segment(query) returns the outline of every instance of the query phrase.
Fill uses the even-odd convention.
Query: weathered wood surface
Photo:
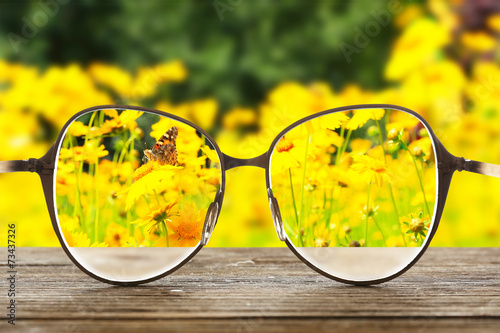
[[[121,287],[109,285],[93,280],[73,265],[60,248],[18,248],[17,253],[18,262],[17,301],[17,319],[15,328],[2,322],[0,331],[63,332],[113,331],[126,332],[138,331],[239,332],[314,332],[318,331],[379,332],[441,332],[447,330],[457,332],[500,332],[500,248],[430,248],[419,263],[402,276],[384,284],[368,287],[349,286],[328,279],[309,269],[286,248],[205,248],[190,262],[172,275],[155,282],[136,287]],[[2,277],[2,309],[7,303],[5,278]],[[7,268],[3,262],[2,271],[6,272]]]

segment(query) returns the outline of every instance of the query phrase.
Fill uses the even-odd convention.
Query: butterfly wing
[[[171,128],[159,139],[151,150],[144,150],[144,154],[143,161],[147,160],[154,161],[158,161],[162,165],[177,165],[177,158],[176,141],[178,134],[178,130],[175,126]]]

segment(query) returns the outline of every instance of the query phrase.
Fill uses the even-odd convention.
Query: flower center
[[[420,218],[413,218],[409,226],[410,226],[410,228],[413,232],[417,233],[423,230],[424,230],[425,225],[423,220]]]
[[[176,231],[178,235],[182,238],[187,239],[192,239],[197,238],[199,234],[197,226],[198,224],[196,220],[188,222],[184,223],[183,223],[179,225]]]
[[[277,151],[281,153],[282,152],[287,152],[291,150],[294,146],[293,142],[290,140],[285,139],[285,137],[283,137],[277,146]]]

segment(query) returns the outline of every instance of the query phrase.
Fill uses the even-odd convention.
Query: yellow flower
[[[494,14],[487,18],[487,23],[490,28],[491,29],[497,32],[500,32],[500,14]]]
[[[401,130],[406,129],[412,129],[419,124],[419,120],[415,117],[403,112],[394,112],[391,118],[391,122],[386,125],[388,139],[393,140],[396,138],[388,136],[395,131],[396,136]]]
[[[337,181],[338,185],[342,187],[347,187],[351,185],[353,181],[351,174],[344,169],[339,166],[330,166],[329,173],[328,172],[329,177],[330,177]]]
[[[134,182],[139,180],[150,173],[151,172],[155,170],[157,170],[163,166],[157,161],[149,161],[148,163],[144,164],[134,171],[132,178]]]
[[[180,60],[174,60],[169,62],[158,65],[153,68],[158,78],[163,82],[169,82],[167,81],[176,82],[181,82],[185,80],[188,74],[187,68],[184,65]]]
[[[353,163],[351,169],[367,179],[366,180],[370,183],[374,183],[380,187],[383,185],[384,181],[389,182],[390,180],[390,173],[386,165],[383,161],[378,160],[366,155],[361,156],[357,156],[353,157]]]
[[[415,70],[425,63],[432,59],[435,54],[440,48],[448,43],[450,39],[450,33],[447,28],[434,21],[427,18],[419,18],[406,28],[403,33],[395,43],[389,63],[386,65],[385,76],[391,80],[397,80],[401,79],[411,72]]]
[[[81,122],[79,121],[75,121],[69,126],[68,131],[70,134],[76,137],[87,135],[89,132],[89,127],[85,125]]]
[[[428,160],[432,155],[433,151],[431,139],[428,137],[423,137],[423,138],[416,140],[412,141],[408,147],[409,151],[413,154],[412,155],[417,157],[421,156],[426,160]]]
[[[183,167],[167,165],[160,166],[156,168],[157,163],[150,166],[147,166],[153,162],[149,162],[144,166],[138,169],[134,175],[137,179],[129,188],[123,192],[128,192],[126,200],[126,210],[130,210],[136,201],[145,194],[155,192],[160,193],[165,187],[165,182],[171,181],[173,176],[179,170],[183,169]]]
[[[362,127],[369,119],[375,120],[379,120],[383,117],[385,113],[385,109],[362,109],[360,110],[354,111],[354,114],[351,119],[347,122],[345,127],[346,129],[355,130]]]
[[[144,216],[137,219],[130,224],[136,224],[136,227],[141,227],[146,225],[151,224],[147,231],[151,233],[161,223],[170,221],[170,218],[178,215],[178,212],[173,212],[173,208],[177,203],[177,199],[168,203],[161,204],[160,206]]]
[[[132,79],[131,74],[127,72],[116,66],[100,63],[95,63],[90,66],[88,70],[91,77],[97,82],[110,87],[112,89],[119,94],[124,95],[128,94],[132,86]]]
[[[74,231],[79,229],[80,227],[79,218],[77,217],[70,217],[69,215],[63,214],[59,214],[58,217],[61,227],[65,229],[70,232],[74,232]]]
[[[69,247],[108,247],[109,245],[105,242],[100,242],[102,243],[95,242],[91,244],[91,241],[86,233],[80,232],[72,233],[70,232],[66,229],[62,227],[63,234],[66,241]]]
[[[226,114],[223,119],[223,125],[224,129],[231,130],[236,128],[239,126],[247,126],[251,125],[255,123],[257,119],[256,113],[253,109],[240,108],[238,107],[233,109]]]
[[[334,112],[336,113],[327,114],[320,117],[315,118],[305,123],[304,124],[308,130],[310,134],[315,134],[318,132],[324,132],[320,130],[333,130],[327,132],[332,132],[336,129],[341,127],[343,123],[349,120],[349,117],[345,114],[348,112]]]
[[[285,138],[287,137],[283,136],[280,140],[276,146],[276,148],[277,152],[281,153],[285,152],[289,152],[291,149],[295,147],[292,141]]]
[[[109,152],[106,150],[104,145],[96,146],[99,144],[95,141],[89,141],[83,146],[77,146],[70,149],[65,148],[61,148],[59,158],[59,160],[71,159],[76,162],[85,161],[89,163],[96,163],[98,159],[102,157],[107,156]]]
[[[191,102],[191,116],[196,124],[202,128],[207,130],[212,127],[218,112],[218,102],[212,98]]]
[[[288,135],[282,137],[276,146],[275,151],[272,156],[272,160],[271,167],[273,172],[280,173],[289,169],[293,169],[299,167],[304,159],[306,151],[306,144],[305,139],[290,140]]]
[[[193,206],[184,206],[178,216],[167,222],[170,234],[169,239],[170,246],[187,247],[193,247],[197,245],[200,240],[206,213],[205,209],[198,210]]]
[[[361,139],[362,138],[357,138],[352,140],[351,140],[350,144],[352,153],[355,154],[365,154],[371,148],[372,142],[371,140]]]
[[[420,237],[422,241],[426,237],[426,233],[430,226],[430,222],[429,216],[423,217],[423,213],[422,211],[414,216],[414,215],[410,213],[410,217],[406,216],[400,218],[401,227],[403,232],[407,234],[412,234],[416,241],[418,241]]]
[[[462,34],[461,39],[462,44],[469,49],[480,52],[486,52],[494,50],[498,46],[496,38],[483,31],[471,32],[473,31],[467,31]]]
[[[187,70],[181,61],[176,60],[171,62],[151,67],[141,67],[138,71],[135,80],[133,81],[127,98],[131,100],[143,99],[152,95],[156,92],[159,84],[165,82],[181,82],[187,77]]]
[[[118,115],[117,110],[105,110],[106,115],[110,116],[113,118],[105,121],[102,125],[100,129],[100,134],[106,134],[116,129],[120,130],[121,129],[133,129],[137,127],[136,121],[143,113],[143,112],[131,110],[126,110],[122,112]]]
[[[315,247],[328,247],[329,245],[329,241],[326,239],[320,238],[316,238],[314,242]]]
[[[395,20],[395,25],[400,28],[406,27],[414,21],[422,16],[422,10],[421,6],[414,4],[410,4],[412,5],[405,5],[403,11],[399,14],[397,16]]]
[[[130,237],[129,231],[125,227],[113,222],[108,225],[106,229],[104,241],[109,244],[110,247],[117,247],[130,246],[127,244],[133,244],[133,237]]]
[[[211,161],[217,164],[220,164],[219,158],[217,153],[216,151],[211,149],[209,146],[205,145],[201,147],[201,149]]]

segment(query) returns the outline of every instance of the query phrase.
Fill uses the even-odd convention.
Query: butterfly
[[[144,149],[144,156],[142,160],[145,164],[148,161],[157,161],[161,165],[177,165],[177,156],[176,141],[178,133],[178,129],[174,126],[167,131],[162,136],[156,143],[152,149]]]

